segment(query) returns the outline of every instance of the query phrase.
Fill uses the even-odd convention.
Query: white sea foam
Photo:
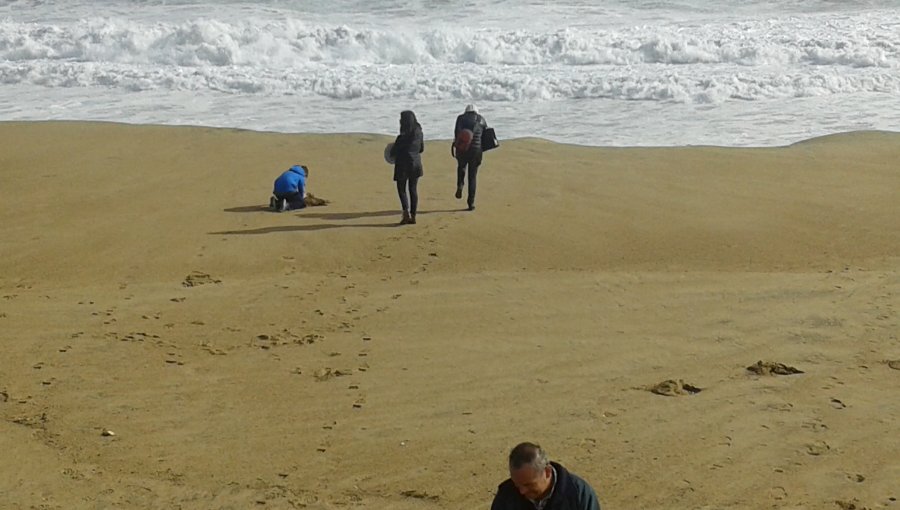
[[[383,132],[396,124],[375,125],[372,120],[395,116],[397,108],[413,108],[438,115],[474,100],[512,124],[505,132],[582,143],[648,144],[647,140],[606,137],[608,119],[637,109],[644,111],[647,132],[658,133],[660,125],[681,125],[677,135],[663,136],[655,143],[787,143],[791,126],[747,125],[741,110],[795,113],[798,121],[825,131],[836,126],[828,109],[843,105],[845,118],[867,111],[870,128],[897,129],[896,118],[886,107],[900,91],[900,2],[791,3],[703,2],[661,5],[650,2],[611,2],[601,7],[575,0],[547,6],[504,0],[476,12],[479,22],[460,27],[457,0],[365,3],[336,0],[331,10],[312,0],[272,0],[267,2],[115,1],[104,3],[19,0],[0,6],[0,92],[0,113],[4,119],[71,118],[178,123],[186,113],[192,123],[283,130],[283,114],[314,109],[316,122],[291,131],[349,130]],[[229,115],[219,113],[213,105],[228,105]],[[68,105],[48,113],[46,103]],[[696,122],[679,117],[691,108]],[[547,112],[548,119],[535,118],[532,112]],[[742,118],[739,131],[728,124]],[[159,101],[170,103],[160,115]],[[94,99],[104,95],[103,108]]]
[[[125,19],[93,18],[65,24],[42,24],[7,20],[0,23],[0,57],[9,61],[54,60],[151,65],[202,66],[301,67],[314,63],[329,65],[396,65],[473,63],[479,65],[555,65],[732,64],[746,66],[775,65],[828,65],[900,69],[900,24],[877,24],[878,12],[838,19],[796,18],[695,26],[640,26],[616,30],[561,29],[547,32],[488,29],[476,30],[453,27],[415,31],[363,29],[346,26],[307,26],[299,21],[243,21],[231,23],[213,19],[196,19],[177,23],[141,23]]]

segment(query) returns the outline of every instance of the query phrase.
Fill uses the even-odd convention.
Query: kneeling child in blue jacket
[[[270,200],[270,208],[278,212],[305,208],[306,188],[306,182],[309,171],[307,167],[303,165],[295,165],[290,168],[279,176],[274,182],[273,196]]]

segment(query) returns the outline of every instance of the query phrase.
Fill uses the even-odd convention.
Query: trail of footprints
[[[363,409],[367,401],[359,377],[368,372],[372,337],[366,333],[355,338],[359,340],[348,340],[346,334],[354,334],[362,320],[368,317],[359,301],[369,298],[369,290],[359,289],[356,282],[352,281],[351,275],[354,268],[347,267],[342,270],[328,273],[325,278],[306,288],[305,296],[296,296],[302,301],[305,297],[314,298],[318,307],[313,309],[300,320],[301,333],[294,328],[281,327],[279,331],[258,333],[246,345],[277,355],[283,349],[313,346],[319,348],[311,353],[308,365],[291,367],[290,373],[317,384],[334,385],[345,384],[350,396],[349,406],[353,409]],[[330,335],[336,335],[346,347],[346,342],[359,343],[354,357],[350,358],[340,351],[327,349],[328,341]],[[296,273],[293,256],[283,256],[282,260],[289,264],[283,274],[289,276]],[[339,293],[333,306],[323,302],[323,297],[335,292]],[[388,307],[376,308],[375,313],[382,313]],[[270,324],[275,328],[278,324]]]
[[[815,416],[801,424],[801,428],[812,434],[802,446],[800,452],[811,457],[818,457],[836,453],[827,440],[829,429],[822,416]],[[635,388],[668,397],[680,397],[694,395],[704,390],[681,379],[663,381],[659,383],[643,387]],[[747,373],[758,377],[779,376],[792,376],[803,374],[803,370],[781,363],[761,360],[745,368]],[[836,411],[842,411],[848,408],[847,404],[837,397],[828,397],[827,404],[823,398],[822,405],[823,410],[827,406]],[[768,404],[765,409],[774,412],[791,412],[794,406],[788,402],[778,404]],[[848,502],[836,501],[842,508],[861,510],[869,507],[859,505],[857,499]],[[864,483],[867,477],[862,474],[845,472],[846,479],[858,483]],[[896,369],[900,371],[900,360],[885,360],[885,365],[889,368],[895,368],[891,363],[897,363]],[[822,387],[825,391],[835,389],[834,385],[829,383]],[[839,386],[843,384],[837,377],[829,377]],[[787,498],[786,490],[778,499]],[[887,499],[892,503],[897,499],[892,496]],[[713,464],[713,468],[721,468],[721,465]],[[784,469],[778,468],[775,472],[784,472]]]
[[[367,334],[358,337],[359,347],[354,358],[343,363],[321,363],[318,369],[306,370],[299,367],[293,369],[292,374],[307,376],[315,383],[335,384],[339,381],[347,387],[350,409],[362,410],[367,402],[360,376],[368,372],[372,337]],[[100,320],[105,331],[90,338],[121,344],[147,345],[162,351],[161,362],[176,367],[185,366],[182,350],[187,344],[168,341],[165,334],[143,330],[122,331],[114,329],[118,323],[116,306],[96,310],[97,302],[85,299],[77,304],[95,308],[89,315]],[[260,333],[244,344],[236,343],[224,348],[207,341],[200,342],[196,348],[212,356],[225,356],[239,349],[253,348],[271,352],[284,348],[318,346],[325,345],[326,335],[320,332],[298,333],[288,328],[282,328],[274,333]],[[318,323],[303,326],[305,330],[322,331],[333,333],[352,333],[360,320],[367,316],[361,312],[361,307],[343,295],[337,303],[343,310],[337,313],[327,313],[321,308],[315,310],[310,318],[301,321]],[[33,412],[7,419],[24,426],[42,426],[47,420],[46,414]],[[216,284],[222,282],[206,274],[194,271],[182,284],[187,288],[208,284]],[[40,381],[44,388],[52,385],[56,379],[47,373],[53,364],[38,360],[32,367],[34,371],[42,371]],[[24,405],[34,403],[31,396],[26,397],[12,396],[6,388],[0,388],[0,405],[15,402]],[[69,334],[70,342],[56,349],[62,354],[80,346],[75,342],[86,337],[85,331],[76,331]],[[355,291],[357,285],[349,280],[349,271],[328,275],[333,278],[348,279],[342,290]],[[162,322],[163,312],[150,312],[142,314],[140,319],[154,323]],[[340,351],[328,352],[326,359],[347,360]],[[327,281],[322,279],[308,294],[315,295],[326,285]],[[239,328],[226,326],[223,331],[230,334],[246,334]],[[172,322],[163,322],[162,329],[172,330],[180,326]],[[370,295],[367,291],[356,291],[353,296],[365,299]],[[168,300],[174,303],[183,303],[187,297],[179,296]],[[191,325],[204,326],[203,321],[191,321]],[[379,307],[375,313],[385,310]]]
[[[314,384],[345,385],[349,404],[353,410],[364,410],[366,403],[366,395],[360,380],[368,371],[373,337],[365,334],[359,337],[359,344],[353,360],[347,360],[343,353],[336,351],[329,352],[327,357],[341,363],[325,363],[315,369],[293,368],[291,374],[309,378]],[[328,313],[320,307],[314,310],[308,320],[303,319],[304,329],[332,333],[352,333],[360,321],[368,316],[361,312],[361,306],[353,303],[344,295],[339,298],[338,305],[344,309],[338,313]],[[322,346],[328,337],[322,333],[297,333],[285,327],[274,333],[259,333],[244,346],[269,351],[296,346]],[[118,342],[151,344],[165,351],[164,363],[176,366],[184,366],[178,345],[165,341],[160,334],[141,331],[118,332],[108,330],[102,337]],[[0,388],[0,406],[21,405],[32,407],[29,413],[3,416],[7,421],[31,428],[45,430],[48,416],[36,408],[31,396],[14,396],[4,388]],[[804,445],[804,454],[815,457],[832,454],[832,446],[820,436],[828,433],[829,428],[818,416],[801,426],[817,437]],[[669,397],[682,397],[701,393],[702,388],[679,379],[665,381],[639,389]],[[790,376],[804,372],[782,363],[759,361],[746,370],[758,376]],[[893,307],[892,292],[886,292],[882,299],[876,304],[877,320],[896,323],[897,312]],[[350,280],[350,270],[328,275],[332,281],[336,278],[347,280],[343,287],[344,292],[353,292],[353,296],[364,299],[369,298],[369,292],[357,289],[357,285]],[[194,272],[182,283],[186,288],[222,282],[204,273]],[[116,326],[116,306],[90,312],[91,316],[101,319],[103,326]],[[198,347],[212,356],[223,356],[241,347],[219,348],[209,342],[201,342]],[[429,264],[438,258],[436,250],[425,254],[426,259],[414,273],[426,271]],[[830,397],[827,405],[838,411],[846,409],[848,405],[836,397]],[[382,244],[377,247],[377,255],[372,261],[390,260],[391,256],[385,253],[387,246]],[[329,280],[321,280],[305,294],[316,297]],[[141,319],[158,322],[163,317],[161,312],[142,314]],[[884,364],[891,369],[900,371],[900,360],[884,360]],[[847,478],[862,484],[866,478],[860,473],[848,473]],[[333,420],[322,425],[323,430],[332,431],[339,425]],[[77,340],[85,336],[84,330],[70,333],[69,339]],[[325,453],[330,446],[330,440],[326,438],[317,450]],[[53,385],[54,377],[41,377],[41,385],[48,386]],[[47,363],[40,361],[33,365],[32,369],[46,371]],[[70,343],[58,348],[58,352],[65,353],[73,348]],[[228,333],[243,333],[239,328],[224,327]],[[288,276],[296,274],[296,267],[289,267],[284,274]],[[185,302],[186,297],[174,297],[169,300],[175,303]],[[79,305],[96,306],[95,301],[80,301]],[[164,323],[163,328],[172,329],[175,323]],[[376,314],[389,308],[385,306],[375,309]],[[48,436],[44,441],[52,446],[53,438]],[[285,255],[284,261],[292,262],[295,258]],[[397,300],[402,294],[394,294],[391,299]],[[15,299],[15,295],[6,295],[4,299]],[[396,236],[390,239],[398,242],[402,237]],[[199,321],[193,321],[193,325],[205,325]],[[322,323],[307,326],[307,322]]]

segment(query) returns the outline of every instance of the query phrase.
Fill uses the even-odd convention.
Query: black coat
[[[557,478],[555,488],[545,510],[600,510],[600,506],[594,491],[588,483],[579,477],[567,471],[564,467],[557,463],[551,462],[556,471]],[[534,505],[526,498],[520,494],[511,479],[507,480],[500,484],[490,510],[534,510]]]
[[[424,142],[422,128],[411,111],[403,111],[401,115],[401,131],[395,141],[390,153],[395,160],[393,181],[412,178],[417,178],[423,176],[423,167],[420,153],[424,152]]]
[[[481,152],[482,148],[482,136],[483,132],[487,127],[487,123],[483,116],[474,111],[461,114],[457,117],[454,132],[454,140],[462,129],[468,129],[472,131],[473,135],[467,154],[477,152]]]

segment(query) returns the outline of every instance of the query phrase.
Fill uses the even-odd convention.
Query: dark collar
[[[561,465],[555,462],[551,461],[551,464],[555,470],[556,476],[555,487],[551,496],[549,504],[552,509],[552,503],[558,500],[565,499],[570,491],[571,485],[571,478],[569,472]]]

